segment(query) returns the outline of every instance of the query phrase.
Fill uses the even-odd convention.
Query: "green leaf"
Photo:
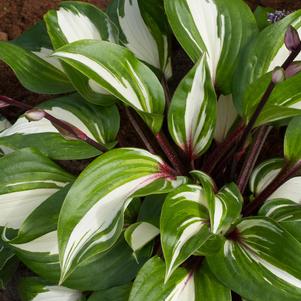
[[[231,290],[220,283],[211,272],[209,267],[206,261],[205,261],[200,268],[196,271],[194,275],[195,289],[195,294],[196,296],[195,301],[201,301],[205,300],[212,301],[232,301]]]
[[[57,231],[56,231],[59,212],[67,191],[67,187],[54,195],[37,208],[32,213],[21,226],[17,236],[8,242],[17,254],[18,258],[31,270],[48,281],[54,283],[58,283],[61,271],[59,261]],[[77,266],[75,270],[70,276],[68,280],[64,282],[64,286],[75,289],[86,290],[95,290],[106,289],[114,286],[126,284],[133,279],[140,268],[149,257],[149,247],[136,252],[135,257],[122,236],[111,249],[99,255],[89,259],[85,264]],[[106,275],[106,277],[95,277],[96,273]]]
[[[137,58],[165,73],[168,78],[170,75],[171,61],[169,50],[170,50],[169,41],[167,20],[166,20],[162,1],[152,0],[148,1],[134,0],[113,0],[108,9],[108,12],[111,18],[119,28],[120,32],[120,42],[135,54]]]
[[[161,195],[150,195],[145,197],[144,199],[138,215],[138,221],[143,221],[151,224],[159,228],[160,222],[160,218],[162,207],[166,197],[167,196],[163,194]]]
[[[39,121],[29,122],[25,116],[21,116],[13,126],[0,133],[0,144],[13,149],[18,149],[26,147],[36,147],[44,154],[56,160],[66,160],[83,159],[97,156],[101,153],[95,148],[85,142],[77,140],[66,140],[51,123],[51,122],[44,118]],[[90,104],[84,101],[79,95],[75,94],[47,101],[38,106],[53,116],[69,123],[75,126],[84,132],[88,137],[110,149],[116,144],[116,138],[119,128],[120,119],[118,110],[116,106],[101,108],[98,106]]]
[[[181,264],[207,241],[211,235],[208,226],[209,222],[208,205],[207,200],[202,187],[195,185],[183,185],[168,195],[162,209],[160,224],[161,238],[161,243],[164,256],[166,263],[165,280],[169,279],[178,266]]]
[[[186,152],[190,159],[195,159],[207,150],[212,140],[215,125],[216,115],[216,98],[205,56],[204,54],[197,63],[185,77],[178,87],[173,97],[169,111],[168,118],[168,127],[173,139],[178,146]]]
[[[209,67],[213,79],[219,91],[226,95],[231,92],[231,87],[233,74],[240,51],[257,31],[256,21],[249,7],[242,0],[235,0],[231,1],[225,0],[196,1],[188,0],[165,0],[165,8],[169,21],[174,33],[184,49],[195,63],[200,58],[201,54],[206,53]]]
[[[12,153],[0,158],[0,168],[1,172],[0,177],[0,226],[4,226],[10,228],[18,229],[32,211],[60,189],[73,181],[73,177],[47,158],[43,156],[37,151],[29,149],[24,149]]]
[[[68,288],[60,286],[56,286],[48,284],[43,280],[39,278],[35,277],[28,277],[26,278],[22,278],[19,288],[20,298],[21,296],[22,301],[46,300],[74,301],[84,301],[85,299],[80,291],[68,289]]]
[[[254,170],[250,178],[249,185],[251,192],[255,195],[257,195],[265,189],[279,173],[283,167],[285,163],[283,159],[281,158],[276,158],[265,161],[257,166]]]
[[[125,104],[133,107],[141,116],[156,135],[162,126],[165,101],[163,89],[159,81],[151,70],[147,66],[142,63],[127,49],[118,45],[102,41],[85,40],[69,44],[57,50],[54,55],[60,58],[67,63],[78,70],[86,76],[95,81],[105,89],[125,103]]]
[[[52,49],[41,48],[40,52],[34,53],[21,47],[9,42],[0,42],[0,60],[1,60],[12,68],[18,79],[24,87],[33,92],[47,94],[57,94],[69,92],[74,90],[68,79],[62,71],[58,68],[59,60],[51,58],[49,61],[49,56],[52,52]]]
[[[15,273],[19,263],[15,255],[14,251],[1,240],[0,241],[0,289],[3,290],[5,289],[7,284],[11,279]]]
[[[218,100],[217,104],[216,115],[216,124],[214,134],[214,138],[217,143],[220,143],[224,141],[235,122],[238,116],[237,110],[236,109],[233,103],[233,100],[232,95],[226,95],[228,96],[221,95]]]
[[[289,232],[301,243],[301,204],[287,199],[273,199],[265,203],[261,208],[258,215],[266,216],[272,219],[277,222]]]
[[[284,40],[285,33],[289,25],[293,25],[298,31],[301,30],[301,23],[300,19],[301,13],[301,9],[289,15],[282,20],[265,28],[245,49],[243,55],[240,57],[233,81],[233,92],[234,102],[239,112],[243,114],[244,117],[249,118],[253,111],[247,111],[245,107],[246,105],[255,107],[258,102],[258,97],[254,97],[254,89],[251,93],[247,99],[245,94],[250,84],[254,83],[267,73],[272,71],[276,67],[282,65],[291,52],[285,47]],[[261,86],[255,94],[258,95],[262,95],[265,91],[264,85]],[[294,85],[300,85],[300,76],[298,81],[288,79],[294,81]],[[297,60],[301,59],[297,56]],[[289,92],[285,92],[286,96]],[[292,89],[291,84],[289,89]]]
[[[300,300],[301,292],[301,270],[300,260],[301,244],[283,228],[269,218],[253,217],[241,221],[228,240],[225,240],[224,245],[219,254],[207,257],[208,262],[211,270],[217,278],[225,285],[246,299],[256,301],[268,300],[279,301],[285,300],[290,301],[295,301]]]
[[[129,301],[143,300],[146,301],[162,301],[166,300],[171,301],[189,301],[194,300],[194,286],[193,280],[185,269],[181,268],[177,269],[166,284],[164,284],[164,275],[166,267],[163,261],[159,257],[155,256],[148,261],[142,268],[139,272],[134,282],[133,287],[130,294]]]
[[[128,227],[125,232],[125,239],[134,252],[135,252],[143,247],[148,243],[154,239],[160,233],[160,229],[149,223],[145,222],[140,222],[133,224]]]
[[[71,1],[62,2],[58,11],[50,10],[44,17],[47,27],[54,49],[57,49],[69,43],[85,39],[101,40],[113,42],[118,42],[118,31],[115,25],[110,20],[106,14],[96,7],[87,3]],[[110,105],[116,101],[115,97],[109,94],[100,86],[94,81],[75,69],[63,63],[64,69],[74,86],[81,95],[90,102],[105,106]]]
[[[160,158],[143,150],[130,148],[112,150],[102,155],[91,163],[78,178],[66,197],[64,204],[61,211],[58,228],[60,256],[62,271],[62,279],[65,280],[75,267],[91,257],[103,252],[109,248],[114,244],[121,233],[123,225],[123,213],[131,198],[145,195],[165,193],[184,183],[186,179],[182,177],[175,178],[168,174],[168,168]]]
[[[300,143],[301,135],[301,117],[295,117],[297,118],[292,119],[289,124],[286,131],[284,142],[284,154],[287,160],[292,163],[295,163],[301,160],[301,147]]]
[[[211,231],[216,234],[224,234],[228,231],[232,224],[236,222],[240,218],[243,202],[243,198],[236,184],[232,183],[225,186],[218,192],[213,200],[213,202],[209,201],[208,204],[210,217],[211,227]]]
[[[268,18],[269,13],[273,12],[273,8],[266,7],[260,6],[258,5],[255,10],[254,13],[259,30],[261,30],[270,25],[270,21],[269,23]]]
[[[88,301],[128,301],[130,292],[132,286],[131,284],[127,284],[122,286],[114,287],[108,289],[95,292],[89,297]]]

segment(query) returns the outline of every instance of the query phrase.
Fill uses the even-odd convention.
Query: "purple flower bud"
[[[283,82],[285,79],[285,74],[284,69],[280,67],[276,67],[273,72],[272,75],[272,81],[275,85],[276,84]]]
[[[292,26],[290,25],[287,30],[285,34],[285,44],[288,50],[293,51],[294,51],[299,47],[301,43],[299,34],[297,30]]]
[[[39,109],[33,109],[28,111],[24,114],[26,118],[30,121],[39,121],[45,117],[45,112],[43,110]]]
[[[295,61],[297,62],[293,62],[285,71],[285,77],[288,78],[292,77],[299,73],[301,70],[301,61]]]
[[[288,15],[292,13],[292,11],[283,10],[279,11],[281,10],[276,10],[275,12],[271,13],[268,14],[268,16],[267,20],[271,23],[275,23],[281,20],[287,16]]]

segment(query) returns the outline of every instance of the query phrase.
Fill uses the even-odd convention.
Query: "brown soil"
[[[57,7],[61,0],[0,0],[0,40],[10,40],[15,38],[39,20],[47,10]],[[36,104],[44,100],[49,98],[49,96],[34,94],[24,89],[18,82],[18,81],[9,67],[0,62],[0,94],[9,96],[26,102],[32,104]],[[257,4],[259,4],[281,9],[295,9],[301,7],[301,0],[249,0],[250,5],[253,7]],[[5,293],[0,291],[0,301],[10,301],[19,300],[16,296],[16,280],[15,278],[12,284]],[[16,109],[8,109],[1,112],[13,122],[21,112]],[[131,145],[136,145],[140,143],[133,135],[130,135],[128,139],[123,140],[122,143],[124,146]],[[86,0],[86,2],[94,3],[101,8],[105,8],[110,1],[111,0]],[[123,123],[122,132],[126,136],[129,130],[128,125],[123,115],[122,118]],[[180,66],[185,70],[190,63],[184,59],[181,60],[182,64],[178,64],[178,58],[176,66]],[[174,82],[178,82],[181,78],[177,78]],[[77,169],[73,171],[76,173]]]

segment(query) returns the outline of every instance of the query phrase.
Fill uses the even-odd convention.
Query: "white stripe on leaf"
[[[160,60],[158,46],[152,34],[142,18],[139,7],[138,0],[124,0],[124,5],[122,14],[119,10],[118,18],[120,26],[124,35],[125,35],[127,42],[125,46],[133,52],[138,58],[155,67],[160,69]]]
[[[225,35],[225,16],[219,14],[217,6],[214,0],[197,1],[193,0],[186,0],[188,6],[192,16],[195,24],[199,32],[206,47],[207,51],[208,63],[211,73],[213,81],[215,81],[216,72],[218,63],[222,52]]]
[[[168,295],[164,301],[195,301],[196,298],[195,293],[195,286],[194,275],[192,274],[188,274],[181,282],[177,284],[170,294]]]
[[[39,292],[31,301],[58,301],[80,301],[82,297],[82,296],[81,292],[67,288],[59,286],[45,286],[43,292]]]
[[[66,39],[69,43],[84,39],[92,39],[101,40],[101,36],[98,29],[96,27],[88,17],[80,13],[79,11],[75,12],[75,6],[72,10],[64,8],[60,8],[57,12],[57,16],[58,24]]]
[[[21,244],[10,244],[14,247],[21,250],[26,251],[33,253],[49,253],[49,255],[58,255],[59,253],[58,246],[57,231],[53,231],[48,233],[29,242]]]
[[[61,71],[64,72],[64,70],[59,59],[56,58],[50,55],[54,54],[52,49],[45,48],[43,47],[39,50],[41,51],[32,51],[33,54],[37,55],[37,56]]]
[[[118,78],[109,70],[104,66],[97,62],[83,55],[79,54],[63,52],[56,52],[55,55],[64,58],[71,59],[82,64],[86,66],[90,69],[97,75],[103,79],[106,83],[112,87],[137,109],[143,112],[143,108],[136,93],[132,87],[131,83],[130,83],[124,78]],[[145,100],[149,102],[148,99]],[[130,67],[130,62],[129,65]]]
[[[37,189],[20,191],[8,193],[0,195],[0,226],[16,229],[18,229],[31,212],[41,204],[48,198],[59,190],[59,188],[47,189]]]
[[[238,116],[238,114],[235,108],[233,101],[232,95],[226,95],[228,96],[221,95],[218,100],[217,104],[216,123],[214,135],[214,139],[219,143],[223,142]]]

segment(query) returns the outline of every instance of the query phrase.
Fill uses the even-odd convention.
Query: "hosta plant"
[[[3,289],[21,261],[33,273],[20,281],[21,300],[156,301],[226,301],[235,300],[258,301],[301,301],[301,143],[301,72],[300,53],[301,11],[294,12],[274,23],[267,22],[267,10],[254,15],[243,0],[113,0],[105,12],[87,3],[66,1],[56,10],[50,10],[38,24],[15,40],[0,43],[0,59],[10,66],[24,87],[33,92],[52,95],[49,100],[33,107],[8,95],[0,96],[0,106],[4,113],[18,106],[25,113],[12,124],[2,117],[0,121],[0,225],[1,229],[0,254],[0,282]],[[84,158],[86,166],[78,176],[63,168]],[[191,65],[189,72],[179,70],[179,54],[190,57]],[[282,154],[273,152],[273,148],[282,143],[280,132],[285,132]],[[139,142],[128,147],[127,139]],[[183,79],[173,88],[179,75]]]

